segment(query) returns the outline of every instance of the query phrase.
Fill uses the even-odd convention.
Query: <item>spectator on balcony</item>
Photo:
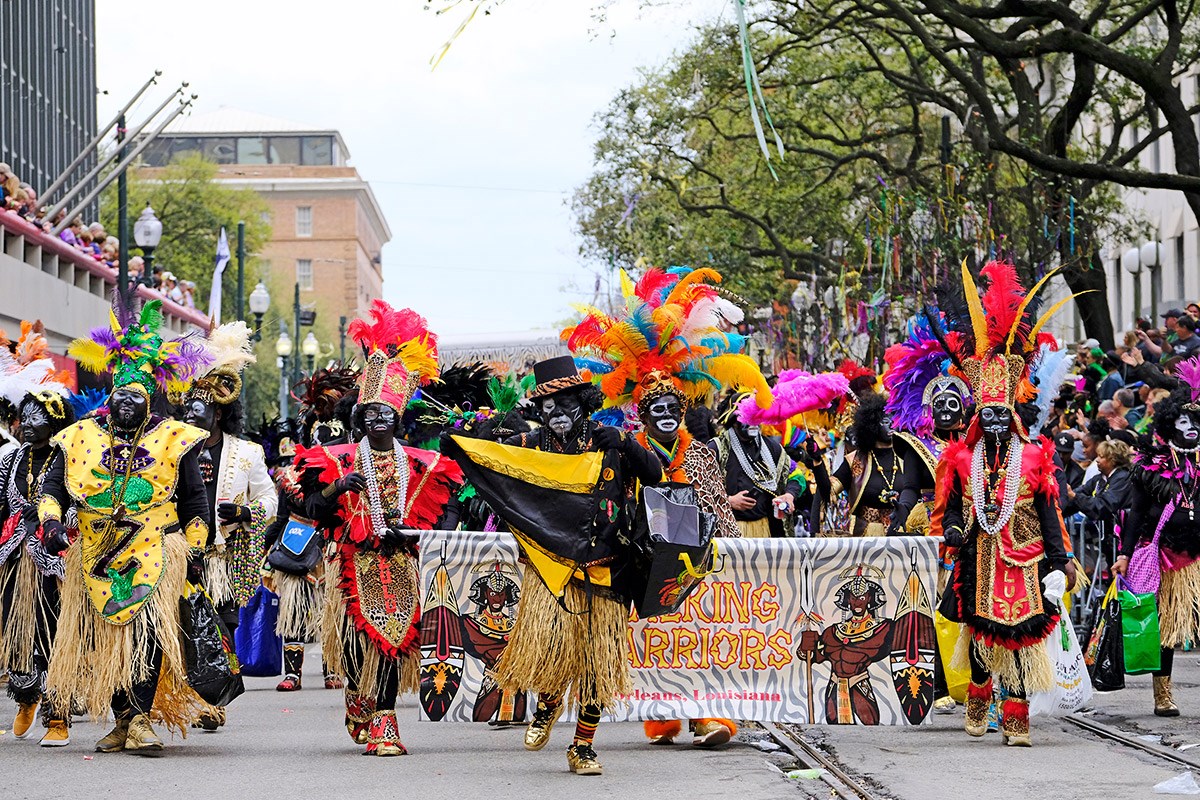
[[[172,301],[182,305],[183,301],[183,293],[175,276],[169,272],[164,272],[162,276],[163,282],[163,287],[162,291],[165,296]]]
[[[196,290],[196,284],[192,281],[183,281],[179,284],[183,295],[183,300],[182,305],[188,308],[196,308],[194,295]]]
[[[129,283],[132,288],[143,282],[145,266],[144,259],[139,256],[134,256],[129,259],[128,268]]]
[[[108,266],[114,268],[118,266],[119,253],[118,246],[112,236],[104,242],[101,248],[101,260]]]
[[[102,246],[108,237],[107,233],[102,223],[95,221],[88,226],[88,230],[91,234],[94,242],[100,243]]]
[[[13,201],[15,193],[19,187],[20,181],[7,163],[0,163],[0,206],[7,208],[15,208]]]
[[[60,232],[59,237],[61,240],[74,247],[80,247],[80,240],[79,236],[83,229],[83,222],[82,218],[77,216],[69,224],[69,225]]]

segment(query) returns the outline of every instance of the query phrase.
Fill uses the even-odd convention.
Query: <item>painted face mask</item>
[[[1195,448],[1200,442],[1200,419],[1194,413],[1182,413],[1175,421],[1175,433],[1171,441],[1178,447],[1188,449]]]
[[[946,391],[934,395],[931,405],[932,418],[935,428],[939,430],[953,430],[961,427],[964,421],[964,406],[961,398],[956,392]]]
[[[216,427],[217,416],[216,405],[197,398],[188,402],[184,410],[183,421],[196,427],[212,432]]]
[[[32,400],[27,402],[21,412],[20,421],[20,429],[21,441],[28,444],[40,445],[48,442],[52,434],[52,429],[50,416],[46,409],[37,402]]]
[[[541,403],[541,412],[542,422],[561,440],[565,439],[578,425],[582,417],[582,407],[577,396],[569,394],[544,398]]]
[[[398,423],[398,417],[394,409],[389,406],[379,403],[370,403],[364,407],[361,417],[363,427],[368,438],[375,442],[385,442],[394,438]]]
[[[648,409],[648,417],[647,424],[651,428],[652,437],[660,441],[670,441],[677,437],[683,415],[682,405],[676,396],[668,394],[660,397],[651,402]]]
[[[113,391],[109,401],[111,417],[116,426],[123,430],[130,431],[135,429],[149,417],[149,398],[139,390],[127,388],[120,388]]]
[[[980,425],[985,436],[994,441],[1005,441],[1011,436],[1012,411],[1004,407],[990,406],[983,408],[980,412]]]

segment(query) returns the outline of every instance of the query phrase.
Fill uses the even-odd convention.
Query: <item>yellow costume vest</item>
[[[78,512],[85,583],[93,608],[108,624],[125,625],[135,618],[155,591],[164,569],[163,538],[170,533],[183,534],[174,499],[181,458],[208,435],[204,430],[173,420],[153,420],[136,445],[110,438],[108,431],[91,419],[85,419],[61,431],[52,442],[63,451],[66,466],[65,484]],[[186,532],[192,547],[203,546],[207,533],[200,524]]]

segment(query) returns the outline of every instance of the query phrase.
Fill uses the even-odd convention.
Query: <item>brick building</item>
[[[372,300],[382,296],[382,248],[392,235],[371,187],[348,162],[350,153],[337,130],[322,129],[244,111],[222,109],[178,120],[144,152],[144,167],[163,167],[178,155],[198,152],[218,165],[218,180],[229,185],[254,189],[271,207],[273,237],[258,256],[268,269],[272,297],[277,308],[286,308],[298,283],[302,306],[317,309],[316,337],[324,344],[337,348],[338,317],[364,315]]]

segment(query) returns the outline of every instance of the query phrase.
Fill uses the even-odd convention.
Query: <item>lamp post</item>
[[[279,395],[280,419],[287,419],[289,415],[288,402],[288,360],[292,353],[293,344],[285,323],[281,321],[280,326],[281,330],[274,349],[279,359],[280,368],[280,382]]]
[[[270,294],[264,283],[260,280],[249,296],[248,300],[250,311],[254,314],[255,322],[253,337],[254,342],[261,341],[261,327],[263,317],[270,308]]]
[[[143,251],[144,267],[142,277],[140,282],[148,286],[152,286],[153,253],[161,241],[162,231],[162,223],[156,216],[151,206],[147,204],[134,224],[134,239],[139,248]]]
[[[1122,267],[1133,276],[1134,290],[1134,310],[1133,319],[1135,329],[1142,312],[1142,298],[1141,261],[1138,247],[1132,247],[1125,251],[1121,258]]]
[[[1151,270],[1151,318],[1156,324],[1159,317],[1159,308],[1161,289],[1160,269],[1162,261],[1162,244],[1157,241],[1148,241],[1139,248],[1139,259],[1142,266]]]
[[[245,321],[245,222],[239,220],[237,230],[237,243],[236,248],[237,270],[236,299],[237,311],[239,320]]]
[[[315,362],[315,357],[320,351],[320,344],[312,331],[309,331],[302,342],[301,349],[307,360],[307,370],[310,375],[314,372]]]
[[[339,358],[342,365],[345,365],[346,359],[346,340],[347,318],[344,314],[339,319],[339,331],[340,354]]]

